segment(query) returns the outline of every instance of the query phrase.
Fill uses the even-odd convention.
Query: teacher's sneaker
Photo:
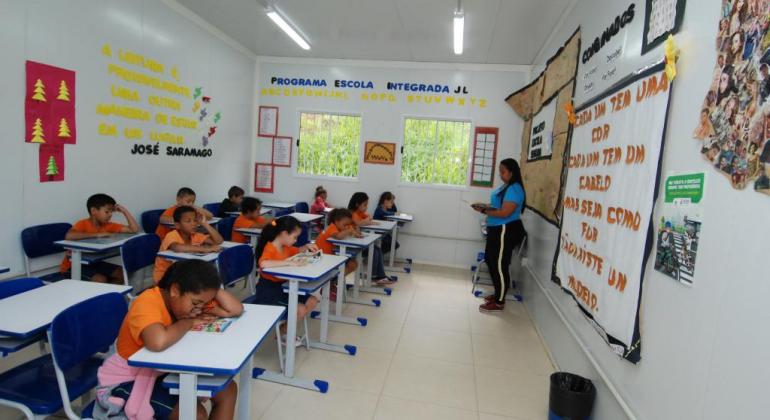
[[[496,301],[496,298],[494,294],[486,296],[484,298],[485,303],[486,302],[492,302]]]
[[[504,304],[500,304],[494,301],[489,301],[479,306],[479,310],[482,312],[500,312],[504,310]]]

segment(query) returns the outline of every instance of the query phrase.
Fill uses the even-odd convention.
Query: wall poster
[[[527,161],[530,162],[542,159],[550,159],[553,152],[553,121],[556,114],[556,97],[553,97],[547,104],[543,105],[540,110],[532,119],[530,135],[530,139],[528,144]]]
[[[701,204],[704,188],[705,174],[701,173],[679,174],[667,176],[664,186],[664,199],[662,213],[657,229],[655,269],[685,285],[692,286],[694,282],[694,269],[703,221],[703,208]]]
[[[272,193],[274,188],[274,166],[271,164],[265,164],[255,163],[255,180],[254,191],[259,192]]]
[[[486,187],[491,188],[494,183],[495,169],[497,164],[496,159],[497,142],[499,129],[495,127],[476,127],[475,131],[473,155],[472,159],[471,186]]]
[[[639,306],[645,267],[654,243],[651,217],[659,183],[659,164],[665,134],[670,88],[662,63],[632,76],[602,97],[583,106],[577,112],[577,122],[574,127],[564,194],[564,211],[553,268],[553,278],[565,292],[573,296],[582,311],[615,353],[634,363],[640,360]]]
[[[572,104],[580,49],[580,30],[578,29],[555,55],[549,59],[545,70],[531,83],[508,96],[506,101],[516,114],[524,120],[524,127],[521,134],[521,149],[519,161],[527,195],[527,207],[554,225],[558,225],[562,212],[561,208],[565,162],[569,148],[571,127],[568,116],[564,110],[566,105]],[[551,124],[552,138],[552,145],[549,158],[529,160],[529,147],[534,119],[539,115],[544,115],[542,109],[550,104],[555,108]]]
[[[272,164],[277,167],[291,167],[292,151],[292,144],[293,140],[291,137],[277,136],[272,139]]]
[[[666,40],[668,35],[677,33],[681,26],[684,17],[685,9],[685,0],[646,0],[645,19],[643,29],[643,33],[642,56]]]
[[[260,106],[258,116],[258,136],[265,136],[272,137],[277,135],[278,126],[279,110],[277,107],[267,106]]]
[[[396,148],[396,143],[389,142],[365,141],[364,156],[364,162],[367,163],[377,164],[392,165],[395,163]]]
[[[704,141],[700,152],[714,168],[726,177],[736,189],[752,188],[759,193],[770,194],[770,116],[770,61],[770,2],[738,1],[723,0],[716,43],[717,51],[717,61],[713,71],[713,79],[699,112],[699,123],[693,134],[695,138]]]

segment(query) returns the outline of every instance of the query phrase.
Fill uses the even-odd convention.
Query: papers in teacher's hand
[[[473,203],[463,199],[462,201],[466,203],[473,208],[477,210],[487,209],[492,208],[489,204],[477,202]]]

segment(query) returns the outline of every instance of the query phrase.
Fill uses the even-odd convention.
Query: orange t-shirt
[[[248,218],[241,214],[236,219],[233,225],[233,229],[231,235],[231,241],[234,242],[245,243],[249,243],[249,238],[241,233],[236,231],[236,229],[250,228],[256,224],[262,224],[266,222],[266,218],[259,216],[256,221]]]
[[[318,248],[322,250],[324,254],[334,254],[334,245],[327,240],[333,235],[339,232],[338,228],[332,222],[316,239],[316,244]]]
[[[167,270],[174,262],[162,257],[158,256],[157,255],[153,272],[153,279],[156,284],[163,276]],[[184,244],[185,242],[177,230],[173,230],[163,239],[159,251],[160,252],[168,250],[172,244],[179,243]],[[189,245],[202,245],[209,237],[209,235],[195,232],[192,236]]]
[[[141,293],[131,304],[127,314],[121,326],[117,340],[116,347],[118,354],[126,360],[145,346],[141,336],[142,331],[147,327],[153,324],[159,323],[166,327],[173,323],[173,319],[166,306],[162,296],[161,291],[157,286]]]
[[[368,218],[369,218],[369,214],[364,211],[356,210],[358,211],[353,212],[352,214],[354,222],[359,222]]]
[[[159,236],[161,240],[164,240],[165,236],[170,232],[174,230],[174,228],[168,227],[160,223],[159,223],[156,229],[155,233]],[[174,212],[178,206],[174,205],[163,212],[160,217],[173,217]]]
[[[291,246],[285,247],[280,251],[270,242],[268,242],[265,247],[259,259],[259,263],[269,260],[279,260],[279,261],[287,259],[299,253],[299,248]],[[273,276],[262,274],[260,272],[260,278],[275,282],[284,282],[284,281]]]
[[[118,233],[122,232],[125,226],[121,224],[109,222],[97,228],[89,218],[78,221],[71,229],[76,232],[93,234],[100,233]],[[60,265],[60,272],[64,273],[70,270],[71,266],[71,262],[68,257],[69,253],[68,251]]]

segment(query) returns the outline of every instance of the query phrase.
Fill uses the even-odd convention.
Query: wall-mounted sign
[[[290,137],[277,136],[273,138],[272,145],[272,164],[277,167],[291,167],[292,149],[292,143],[293,139]]]
[[[272,193],[274,186],[274,166],[271,164],[265,164],[255,163],[255,176],[254,191],[259,192]]]
[[[365,142],[364,157],[364,162],[367,163],[393,165],[395,161],[396,147],[396,143],[378,142],[368,141]]]
[[[646,53],[660,44],[667,38],[669,34],[673,34],[679,31],[683,20],[685,9],[685,0],[646,0],[645,19],[643,30],[643,34],[642,55]]]
[[[539,112],[533,117],[530,134],[528,150],[528,161],[534,161],[542,159],[550,159],[552,155],[553,133],[553,124],[556,111],[557,98],[555,95],[547,104],[543,105]]]
[[[258,132],[258,136],[276,136],[277,134],[279,113],[278,107],[266,106],[259,106]]]
[[[492,187],[494,182],[496,159],[496,152],[499,129],[495,127],[476,127],[475,131],[472,163],[471,186],[486,187]]]

